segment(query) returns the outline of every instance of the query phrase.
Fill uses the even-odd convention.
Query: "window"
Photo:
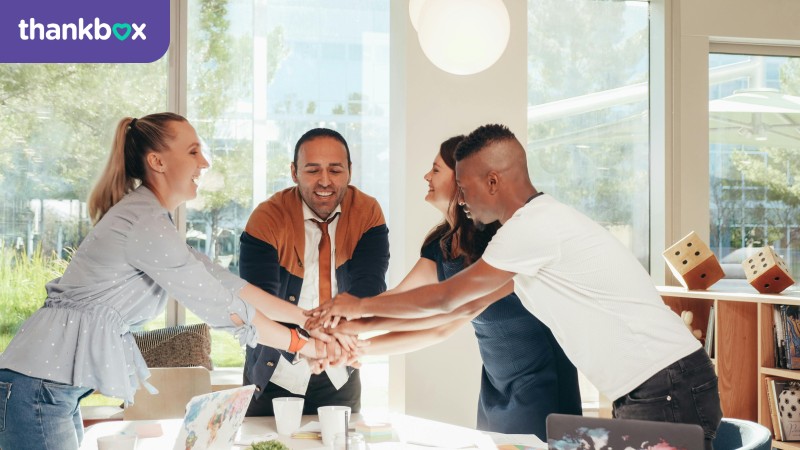
[[[710,247],[720,259],[727,278],[746,278],[741,263],[755,248],[771,245],[796,275],[800,267],[800,187],[795,180],[800,177],[800,58],[791,57],[712,53],[709,57],[709,119]]]
[[[649,32],[648,3],[643,1],[620,1],[602,2],[583,0],[571,3],[571,8],[563,8],[563,2],[551,0],[528,0],[528,163],[533,183],[537,188],[576,208],[604,226],[632,251],[645,268],[649,268],[649,103],[648,99],[649,67]],[[586,408],[599,401],[598,391],[580,374],[581,397]]]
[[[352,184],[378,199],[388,217],[389,179],[381,174],[389,173],[389,60],[389,2],[385,1],[364,3],[360,1],[326,2],[227,0],[190,0],[188,6],[188,71],[187,81],[188,115],[211,154],[212,168],[205,176],[197,199],[187,204],[187,241],[219,263],[238,274],[239,238],[252,210],[274,193],[292,185],[290,167],[297,139],[310,128],[323,127],[336,129],[348,140],[353,164]],[[212,331],[212,358],[216,366],[243,366],[244,353],[232,336],[222,331]],[[368,364],[362,376],[365,390],[380,391],[388,380]],[[386,402],[384,397],[365,395],[365,404]],[[375,358],[371,365],[385,366],[387,358]],[[197,316],[187,312],[187,322],[198,322]]]
[[[578,209],[606,227],[631,250],[645,267],[649,269],[649,118],[648,87],[649,40],[648,3],[640,1],[575,1],[567,9],[557,0],[528,0],[528,163],[534,185],[541,191],[547,192]]]
[[[186,93],[186,114],[204,141],[212,163],[196,200],[189,203],[180,217],[185,221],[187,242],[238,274],[238,238],[254,206],[276,191],[292,185],[289,168],[295,142],[307,129],[322,126],[339,130],[349,142],[353,164],[352,183],[379,200],[388,219],[389,211],[389,107],[389,1],[347,1],[343,2],[272,0],[188,0],[186,83],[177,87]],[[83,65],[0,65],[0,258],[0,309],[0,352],[7,344],[21,322],[39,307],[44,297],[44,283],[60,274],[71,249],[77,247],[90,228],[85,202],[91,183],[105,163],[117,119],[168,109],[168,65],[166,57],[154,64]],[[244,352],[229,334],[214,333],[212,357],[217,367],[241,366]],[[386,382],[378,369],[375,381],[379,393]],[[165,326],[163,314],[154,326]],[[187,323],[198,320],[187,313]],[[385,365],[385,359],[377,359],[377,366]],[[365,392],[371,382],[365,377]]]
[[[167,108],[167,61],[163,59],[153,64],[80,64],[74,65],[10,64],[0,65],[0,190],[0,307],[0,352],[4,349],[20,324],[41,305],[45,297],[44,283],[61,275],[72,252],[91,229],[85,203],[91,184],[105,165],[117,121],[127,115],[139,115]]]

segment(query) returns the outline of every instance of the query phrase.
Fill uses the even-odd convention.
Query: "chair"
[[[168,368],[150,368],[151,376],[148,380],[160,393],[152,395],[145,389],[138,389],[134,398],[134,404],[124,409],[123,420],[131,420],[183,418],[186,405],[192,397],[211,392],[210,372],[205,367],[170,367]]]
[[[770,450],[772,436],[770,430],[763,426],[757,423],[745,420],[729,418],[723,418],[713,442],[714,450]]]

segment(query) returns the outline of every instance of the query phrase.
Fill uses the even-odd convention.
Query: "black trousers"
[[[699,425],[704,429],[706,450],[711,450],[713,440],[722,417],[718,387],[718,381],[713,365],[703,348],[673,363],[653,376],[628,394],[614,401],[613,406],[614,417],[625,419],[634,419],[695,424]]]
[[[272,399],[280,397],[297,397],[304,398],[303,415],[316,415],[318,406],[350,406],[352,414],[360,411],[361,403],[360,399],[361,391],[360,372],[356,369],[350,376],[347,382],[338,390],[334,387],[326,373],[311,376],[307,390],[305,395],[298,395],[290,392],[270,382],[262,390],[261,394],[257,399],[255,395],[248,406],[247,416],[274,416]],[[244,385],[252,384],[245,374],[244,379]]]

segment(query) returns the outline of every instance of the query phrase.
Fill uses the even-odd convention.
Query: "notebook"
[[[193,397],[186,406],[186,413],[174,446],[174,450],[229,450],[234,443],[234,438],[243,421],[256,385],[249,385],[242,387],[205,394]]]
[[[550,414],[547,419],[547,441],[549,450],[573,450],[577,449],[610,450],[641,449],[653,448],[660,450],[704,450],[704,434],[702,428],[696,425],[634,420],[600,418],[555,414]]]

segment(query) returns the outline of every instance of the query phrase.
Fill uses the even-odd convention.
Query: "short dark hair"
[[[495,143],[513,139],[516,140],[516,136],[511,132],[507,126],[499,124],[487,124],[478,128],[465,137],[466,138],[460,142],[456,149],[455,156],[455,161],[460,161],[469,156],[479,151],[489,145]]]
[[[308,131],[301,136],[297,142],[294,151],[294,157],[293,162],[296,167],[297,163],[299,150],[304,143],[320,137],[329,137],[335,139],[344,145],[346,152],[348,165],[351,164],[350,152],[349,147],[344,137],[338,132],[334,130],[326,128],[315,128]]]

